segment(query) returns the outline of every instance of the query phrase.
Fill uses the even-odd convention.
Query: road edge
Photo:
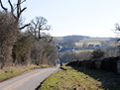
[[[60,68],[57,68],[55,71],[48,76],[42,81],[40,83],[37,87],[37,88],[34,89],[37,90],[38,90],[46,79],[50,76],[55,73],[60,72],[60,70],[59,72]]]

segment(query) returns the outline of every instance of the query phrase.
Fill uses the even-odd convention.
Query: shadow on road
[[[101,82],[102,84],[101,88],[102,87],[106,89],[104,90],[108,89],[109,90],[120,90],[120,75],[116,73],[103,71],[102,70],[90,69],[89,69],[85,67],[83,67],[71,66],[71,67],[79,72],[83,72],[84,74],[88,75],[94,79]]]

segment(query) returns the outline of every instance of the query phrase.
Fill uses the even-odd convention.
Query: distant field
[[[54,37],[54,40],[63,40],[63,37]]]
[[[99,42],[111,40],[108,38],[86,38],[82,40],[79,41],[83,43],[84,42]]]
[[[100,45],[101,47],[101,43],[99,42],[85,42],[86,43],[88,44],[86,45],[92,44],[96,45]],[[75,45],[78,46],[82,47],[84,43],[84,42],[80,42],[76,42]]]
[[[73,40],[76,40],[76,39],[79,40],[79,42],[83,43],[83,42],[102,42],[102,41],[108,41],[108,40],[111,40],[109,38],[97,38],[97,37],[90,37],[90,38],[86,38],[86,37],[83,38],[83,37],[81,38],[81,36],[79,37],[79,39],[74,37],[74,36],[69,36],[67,37],[66,35],[65,37],[54,37],[54,40],[64,40],[64,38],[67,38],[67,39],[73,39]],[[81,40],[82,39],[82,40]]]
[[[92,52],[94,50],[74,50],[75,53],[87,52]]]
[[[76,46],[81,46],[79,47],[83,46],[84,43],[88,44],[87,45],[91,44],[96,45],[100,45],[101,47],[101,42],[103,41],[107,41],[111,39],[108,38],[86,38],[82,40],[80,40],[80,41],[75,43]]]
[[[95,46],[96,45],[100,45],[101,47],[101,42],[108,41],[111,39],[109,38],[103,38],[95,37],[91,37],[89,38],[85,38],[81,39],[83,40],[79,39],[79,42],[75,42],[75,45],[79,47],[82,47],[84,43],[87,43],[87,45],[92,44]],[[64,41],[64,37],[54,37],[54,40],[63,41]],[[111,46],[115,46],[115,42],[112,42],[108,44]],[[71,37],[70,38],[71,40]],[[73,38],[74,40],[74,37]]]

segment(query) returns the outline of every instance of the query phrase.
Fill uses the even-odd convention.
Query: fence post
[[[120,60],[118,60],[117,63],[117,72],[120,73]]]

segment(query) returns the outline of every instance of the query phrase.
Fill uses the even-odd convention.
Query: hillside
[[[77,35],[73,35],[69,36],[65,36],[64,39],[65,41],[69,40],[73,40],[73,41],[77,42],[84,39],[85,38],[91,38],[89,36],[85,36]]]
[[[73,40],[75,42],[79,42],[79,41],[84,39],[85,38],[91,38],[88,36],[76,35],[71,35],[69,36],[58,37],[54,37],[54,41],[55,40],[59,42],[63,42],[69,40]]]
[[[96,37],[98,38],[94,37],[89,37],[91,38],[85,38],[81,40],[78,41],[80,42],[75,42],[76,47],[77,46],[81,46],[85,43],[88,45],[92,44],[95,45],[100,45],[101,47],[101,42],[110,41],[112,39],[108,38],[100,38]]]
[[[100,42],[112,40],[114,38],[111,38],[107,37],[109,38],[99,37],[92,37],[88,36],[76,35],[71,35],[67,36],[59,37],[54,37],[54,41],[55,40],[59,42],[63,42],[69,40],[73,40],[75,42],[85,43],[85,42],[89,43],[90,42]]]
[[[70,36],[58,37],[54,37],[54,39],[58,44],[57,48],[58,47],[60,51],[60,52],[69,51],[81,52],[82,49],[90,49],[88,50],[93,49],[91,50],[96,49],[100,49],[102,47],[111,46],[109,45],[114,46],[115,46],[114,43],[115,45],[115,41],[114,38],[111,38],[107,37],[109,38],[99,37],[92,37],[86,36],[76,35],[72,35]]]

